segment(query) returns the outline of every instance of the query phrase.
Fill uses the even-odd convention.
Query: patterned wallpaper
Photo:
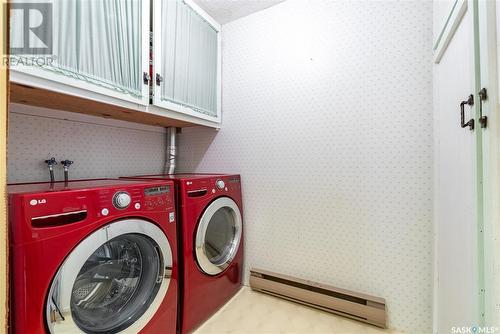
[[[432,325],[432,198],[433,194],[432,85],[432,3],[428,1],[319,1],[290,0],[223,26],[223,125],[220,131],[201,128],[185,129],[180,137],[180,169],[187,171],[237,172],[242,174],[246,241],[246,269],[260,267],[383,297],[387,299],[389,327],[411,333],[430,333]]]
[[[43,161],[53,156],[59,161],[67,159],[73,160],[74,164],[70,168],[70,179],[113,177],[151,173],[158,173],[163,171],[165,159],[165,130],[160,127],[145,126],[121,121],[112,120],[65,112],[14,104],[10,106],[9,123],[8,158],[8,182],[49,181],[49,172]],[[55,169],[55,178],[63,181],[63,167],[59,164]]]

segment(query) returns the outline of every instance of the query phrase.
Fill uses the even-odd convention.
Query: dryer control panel
[[[228,196],[230,197],[241,194],[241,181],[239,175],[217,175],[212,176],[208,176],[204,178],[199,177],[190,179],[188,178],[182,180],[181,185],[181,192],[186,194],[187,199],[191,202],[201,200],[201,201],[208,197],[214,198],[221,196]]]

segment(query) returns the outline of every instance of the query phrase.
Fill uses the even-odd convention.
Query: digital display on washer
[[[155,196],[159,195],[166,194],[170,193],[170,186],[158,186],[160,187],[155,187],[147,188],[144,190],[145,196]]]

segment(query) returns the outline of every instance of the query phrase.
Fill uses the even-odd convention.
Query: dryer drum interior
[[[158,308],[165,295],[169,282],[169,272],[172,266],[171,248],[163,232],[157,226],[145,221],[132,219],[113,223],[93,233],[78,245],[62,265],[52,283],[47,300],[47,324],[53,334],[69,329],[91,333],[115,333],[127,329],[139,330],[148,322]]]
[[[195,249],[196,259],[201,270],[207,274],[212,275],[216,275],[224,271],[231,263],[237,253],[241,239],[242,229],[242,220],[241,213],[236,203],[231,199],[227,197],[221,197],[212,202],[205,210],[199,222],[195,238]]]

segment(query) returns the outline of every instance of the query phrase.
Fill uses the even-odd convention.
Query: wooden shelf
[[[11,81],[10,86],[10,102],[46,108],[66,111],[107,118],[115,119],[137,123],[166,127],[174,126],[175,127],[187,127],[199,125],[194,123],[178,120],[147,111],[147,107],[142,107],[146,110],[136,110],[71,95],[17,83]]]

